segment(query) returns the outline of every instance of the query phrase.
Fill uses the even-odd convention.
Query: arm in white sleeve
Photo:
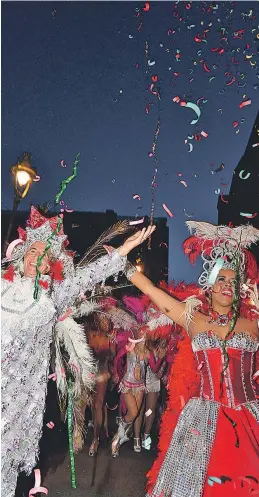
[[[117,277],[120,272],[124,271],[127,260],[126,256],[121,256],[116,249],[112,253],[99,258],[94,262],[89,264],[83,268],[76,268],[74,276],[67,278],[60,284],[56,284],[54,289],[55,297],[55,305],[60,316],[68,307],[73,305],[75,299],[80,296],[80,293],[93,290],[98,283],[104,283],[106,279],[112,276]]]

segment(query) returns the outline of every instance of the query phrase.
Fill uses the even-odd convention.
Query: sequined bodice
[[[127,356],[127,368],[126,373],[123,380],[132,383],[141,385],[144,384],[145,380],[145,376],[146,366],[145,360],[141,360],[133,353],[128,353]]]
[[[254,401],[258,398],[259,392],[258,384],[253,378],[255,371],[255,356],[258,351],[259,343],[246,333],[241,332],[235,334],[228,340],[226,349],[228,356],[229,362],[224,375],[223,390],[223,394],[221,395],[220,375],[225,361],[222,346],[222,340],[212,332],[201,332],[195,336],[192,342],[192,347],[198,363],[198,370],[201,376],[201,382],[200,397],[210,400],[215,400],[229,407],[235,407],[244,403]]]

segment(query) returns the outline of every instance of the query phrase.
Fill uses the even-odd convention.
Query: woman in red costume
[[[196,363],[195,368],[187,337],[178,345],[189,352],[186,357],[180,352],[187,368],[189,357],[191,364],[191,378],[189,392],[174,392],[179,396],[181,404],[179,412],[170,412],[174,390],[174,373],[177,374],[177,359],[173,367],[169,383],[170,401],[161,426],[167,427],[163,442],[162,452],[149,475],[150,479],[148,492],[151,497],[244,497],[259,494],[259,468],[258,337],[258,324],[259,306],[257,289],[258,273],[255,259],[246,249],[259,240],[259,231],[250,225],[233,228],[189,221],[188,226],[196,234],[184,243],[184,249],[193,263],[199,253],[204,261],[202,274],[198,280],[203,289],[182,302],[156,287],[143,275],[128,264],[127,275],[131,282],[150,298],[153,303],[171,320],[184,329],[189,338]],[[152,233],[153,227],[134,235],[138,242]],[[199,384],[194,377],[196,372],[200,376]],[[172,418],[171,431],[167,428]]]

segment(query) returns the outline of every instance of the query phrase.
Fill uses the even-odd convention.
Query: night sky
[[[95,211],[115,210],[119,215],[138,216],[149,214],[151,205],[151,183],[154,170],[154,157],[149,157],[159,116],[161,120],[156,146],[157,164],[155,216],[167,216],[170,229],[169,278],[193,280],[197,275],[181,252],[181,243],[188,235],[185,225],[187,214],[194,219],[217,223],[217,203],[219,194],[228,192],[234,168],[244,152],[259,105],[258,87],[259,2],[152,2],[148,4],[132,2],[71,2],[2,2],[2,209],[12,208],[12,195],[10,167],[15,163],[18,155],[27,150],[33,154],[33,163],[42,179],[34,185],[20,208],[27,209],[30,203],[53,202],[61,181],[71,174],[74,158],[80,151],[80,161],[77,178],[70,183],[63,198],[69,209]],[[201,115],[196,125],[190,123],[198,117],[192,109],[173,101],[178,95],[180,102],[199,104]],[[168,217],[163,207],[164,202],[174,216]],[[223,163],[225,167],[219,173],[211,174]],[[251,99],[251,103],[240,109],[239,104]],[[141,199],[132,199],[137,193]],[[149,49],[145,54],[146,41]]]

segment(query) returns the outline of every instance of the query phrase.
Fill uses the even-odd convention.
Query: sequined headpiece
[[[221,268],[236,270],[236,265],[238,260],[239,273],[242,284],[246,277],[253,282],[258,279],[258,270],[255,258],[247,249],[254,243],[259,242],[259,230],[250,225],[240,226],[233,228],[225,226],[218,226],[203,222],[190,221],[186,222],[190,232],[195,234],[188,238],[183,244],[184,253],[188,255],[193,265],[200,254],[203,260],[203,271],[198,280],[204,291],[213,285]]]
[[[11,243],[6,252],[6,257],[2,262],[7,262],[8,261],[14,263],[22,260],[26,253],[33,243],[40,241],[46,243],[49,238],[57,228],[60,222],[60,217],[62,220],[62,215],[49,218],[44,217],[36,208],[32,206],[27,224],[26,229],[18,228],[19,239],[18,239]],[[73,265],[73,261],[70,253],[65,250],[66,245],[69,243],[63,229],[63,219],[57,233],[53,236],[51,240],[50,255],[53,260],[60,260],[66,269],[71,269]]]

